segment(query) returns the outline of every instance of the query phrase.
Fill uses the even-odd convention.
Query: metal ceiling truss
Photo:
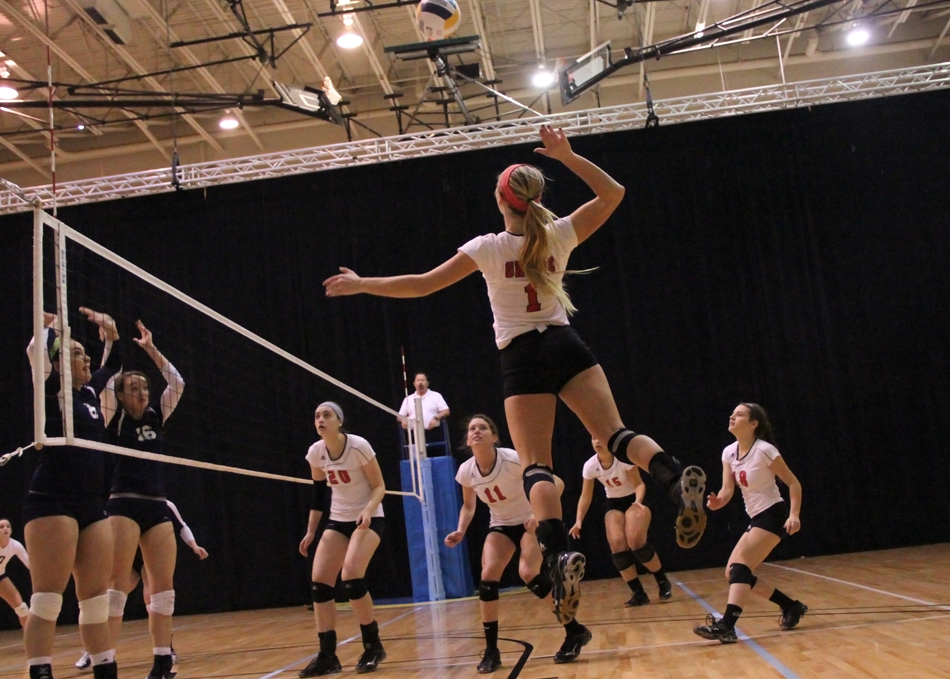
[[[462,128],[367,140],[231,160],[179,166],[177,175],[182,188],[189,189],[329,170],[536,141],[539,126],[546,123],[560,127],[573,136],[644,128],[649,114],[646,104],[636,103],[607,108],[485,124]],[[670,99],[654,102],[654,108],[665,124],[929,91],[950,88],[950,62],[928,66],[746,89],[715,94]],[[63,206],[162,193],[172,191],[170,169],[164,169],[57,184],[55,205]],[[0,191],[0,215],[28,210],[22,198],[12,191]],[[53,206],[54,198],[50,185],[24,189],[26,199]]]

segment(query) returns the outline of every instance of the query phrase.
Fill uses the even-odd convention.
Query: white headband
[[[326,407],[334,411],[334,412],[338,417],[342,425],[344,418],[343,413],[341,407],[337,403],[330,401],[326,401],[317,406],[317,411],[321,408]]]

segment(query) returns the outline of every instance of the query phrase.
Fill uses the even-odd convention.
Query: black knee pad
[[[629,459],[627,452],[627,447],[630,441],[638,435],[630,429],[620,429],[613,434],[610,438],[607,445],[609,451],[617,458],[623,462],[629,464],[633,464]]]
[[[540,599],[545,599],[552,590],[553,586],[550,579],[541,574],[537,574],[530,582],[526,583],[527,588],[536,596]]]
[[[499,587],[500,583],[496,581],[489,581],[481,580],[479,586],[479,600],[487,602],[499,600]]]
[[[623,571],[635,565],[636,561],[634,557],[634,553],[629,549],[621,552],[613,553],[612,558],[614,564],[618,571]]]
[[[358,578],[359,579],[344,580],[342,584],[343,584],[347,597],[350,601],[361,599],[368,593],[368,589],[364,579]]]
[[[640,563],[645,564],[651,561],[656,555],[655,549],[648,543],[643,546],[633,551],[633,555]]]
[[[334,587],[331,586],[324,583],[313,581],[311,584],[312,599],[314,603],[326,603],[334,600]]]
[[[729,568],[729,576],[728,580],[729,584],[747,584],[753,587],[757,579],[748,566],[740,563],[732,563]]]
[[[661,486],[670,493],[671,497],[679,497],[678,483],[683,471],[683,466],[678,459],[670,455],[664,451],[659,451],[651,459],[648,466],[648,470],[652,478],[658,482]]]
[[[525,494],[530,503],[530,496],[531,490],[536,483],[549,483],[554,484],[554,477],[553,470],[546,465],[532,464],[527,467],[523,473],[523,485]]]

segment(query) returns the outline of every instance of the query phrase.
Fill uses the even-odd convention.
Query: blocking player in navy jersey
[[[595,481],[600,481],[605,489],[608,500],[608,508],[604,516],[607,539],[612,552],[613,563],[632,592],[631,598],[625,603],[624,607],[637,607],[649,603],[649,599],[638,577],[636,567],[637,561],[655,576],[658,587],[660,601],[668,601],[672,595],[672,587],[663,570],[661,561],[654,548],[648,543],[648,532],[652,516],[650,509],[644,503],[647,488],[637,468],[614,458],[599,439],[591,438],[595,454],[585,464],[582,472],[584,481],[576,512],[576,521],[569,533],[575,538],[579,538],[582,524],[592,501]]]
[[[13,557],[17,557],[28,570],[30,566],[29,559],[25,547],[18,541],[12,538],[12,525],[8,519],[4,518],[0,520],[0,597],[13,608],[19,619],[21,627],[25,626],[29,610],[16,587],[10,580],[6,573],[6,569]]]
[[[487,284],[504,381],[505,410],[512,441],[522,463],[525,490],[539,524],[537,534],[548,572],[552,575],[554,601],[560,622],[567,623],[577,611],[586,563],[584,555],[568,550],[567,536],[552,468],[552,442],[557,399],[561,399],[580,419],[591,435],[605,442],[613,455],[648,472],[667,490],[679,509],[676,528],[678,545],[688,548],[698,543],[707,522],[702,504],[706,476],[698,466],[685,468],[649,437],[625,428],[606,377],[594,354],[569,324],[569,315],[576,310],[562,284],[572,250],[596,232],[619,206],[626,190],[602,169],[574,153],[564,132],[543,124],[539,130],[543,147],[534,151],[564,165],[591,188],[596,197],[560,219],[540,204],[546,181],[539,169],[529,165],[512,165],[500,175],[493,198],[504,221],[504,231],[478,237],[461,246],[453,257],[425,274],[362,279],[348,267],[324,282],[327,296],[366,294],[400,298],[427,296],[480,270]]]
[[[109,592],[109,619],[113,642],[119,637],[127,597],[137,583],[131,578],[132,563],[139,547],[150,579],[149,628],[153,645],[153,665],[147,679],[170,679],[174,676],[171,652],[172,618],[175,600],[173,577],[177,555],[177,543],[167,504],[163,463],[127,456],[115,456],[112,483],[107,508],[114,535],[112,586]],[[118,408],[108,426],[111,441],[122,447],[159,454],[163,452],[164,426],[176,408],[184,389],[184,381],[176,369],[154,344],[151,333],[140,320],[135,323],[141,337],[133,338],[160,370],[166,385],[161,392],[152,389],[145,374],[138,371],[124,371],[115,378],[114,393]]]
[[[198,544],[192,530],[185,522],[175,504],[170,500],[166,500],[172,522],[179,531],[179,536],[201,560],[208,558],[209,554],[207,550]],[[147,608],[151,602],[151,595],[152,591],[148,572],[144,565],[140,548],[136,553],[132,563],[128,581],[131,587],[130,591],[135,588],[140,580],[142,581],[142,597]],[[85,649],[74,667],[82,671],[87,670],[91,664],[89,653]],[[173,666],[178,664],[178,657],[169,636],[169,643],[170,653]]]
[[[716,511],[729,503],[737,484],[741,491],[751,523],[730,556],[726,571],[729,588],[728,603],[722,619],[709,615],[705,625],[695,627],[694,632],[701,637],[718,640],[724,644],[737,642],[735,626],[750,592],[779,606],[782,610],[778,626],[783,630],[793,630],[808,610],[805,605],[764,582],[752,573],[783,538],[800,531],[801,485],[775,446],[771,424],[763,407],[754,403],[740,403],[729,418],[729,431],[737,440],[722,451],[723,483],[719,493],[708,495],[707,506]],[[787,508],[776,483],[776,477],[788,485],[790,504]]]
[[[72,573],[79,602],[79,627],[84,646],[90,650],[95,679],[115,679],[118,673],[108,627],[109,601],[107,590],[112,568],[113,536],[101,495],[104,481],[104,455],[100,450],[68,445],[43,448],[23,506],[25,541],[31,560],[32,595],[24,635],[30,679],[52,679],[52,656],[56,622],[62,605],[62,594]],[[53,329],[57,322],[55,314],[44,314],[42,366],[46,379],[46,434],[50,437],[63,437],[64,427],[61,405],[67,394],[71,397],[74,438],[94,442],[104,442],[106,422],[100,407],[99,396],[121,365],[121,353],[118,349],[119,333],[111,316],[80,306],[85,318],[99,326],[107,346],[115,344],[105,365],[94,372],[90,371],[90,359],[80,341],[72,340],[66,345]],[[67,365],[72,384],[60,385]],[[34,345],[32,339],[28,351],[32,366]]]
[[[486,504],[490,511],[490,527],[482,551],[482,567],[479,588],[480,609],[487,647],[477,668],[478,673],[490,673],[502,666],[498,646],[499,580],[516,550],[520,546],[519,575],[532,593],[540,599],[549,601],[552,585],[549,577],[542,573],[542,556],[535,532],[536,525],[530,504],[524,494],[520,462],[515,450],[498,446],[499,436],[497,425],[487,415],[475,414],[468,421],[465,447],[473,456],[460,465],[456,478],[463,491],[463,502],[457,529],[445,537],[444,543],[452,549],[462,541],[474,515],[477,498]],[[593,636],[586,627],[573,619],[565,625],[565,640],[554,658],[554,663],[572,662]],[[555,476],[561,490],[564,484]]]
[[[343,429],[344,413],[338,404],[329,401],[319,404],[314,413],[314,425],[321,438],[309,448],[306,458],[311,467],[314,491],[307,531],[298,549],[305,557],[321,519],[327,491],[331,490],[330,517],[318,543],[313,563],[311,587],[320,651],[299,674],[301,678],[327,675],[343,671],[336,653],[336,615],[334,588],[338,576],[342,577],[343,587],[359,623],[364,650],[356,666],[357,673],[373,672],[387,656],[380,639],[371,596],[364,579],[367,567],[380,542],[384,528],[382,501],[385,491],[383,477],[374,451],[368,441]]]

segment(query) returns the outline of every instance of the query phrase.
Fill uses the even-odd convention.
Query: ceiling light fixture
[[[0,100],[13,100],[17,99],[19,95],[18,91],[8,85],[4,84],[0,86]]]
[[[343,15],[344,32],[337,38],[336,43],[340,48],[347,49],[353,49],[363,45],[363,38],[353,29],[354,20],[350,13]]]
[[[870,38],[870,32],[859,24],[854,24],[846,36],[847,43],[851,46],[856,47],[866,44]]]
[[[229,111],[227,111],[225,116],[222,117],[219,121],[219,125],[220,129],[225,130],[231,130],[235,129],[239,126],[239,122],[237,118]]]
[[[532,77],[532,82],[535,87],[545,89],[550,87],[555,81],[555,75],[545,67],[544,64],[539,64],[538,69]]]

